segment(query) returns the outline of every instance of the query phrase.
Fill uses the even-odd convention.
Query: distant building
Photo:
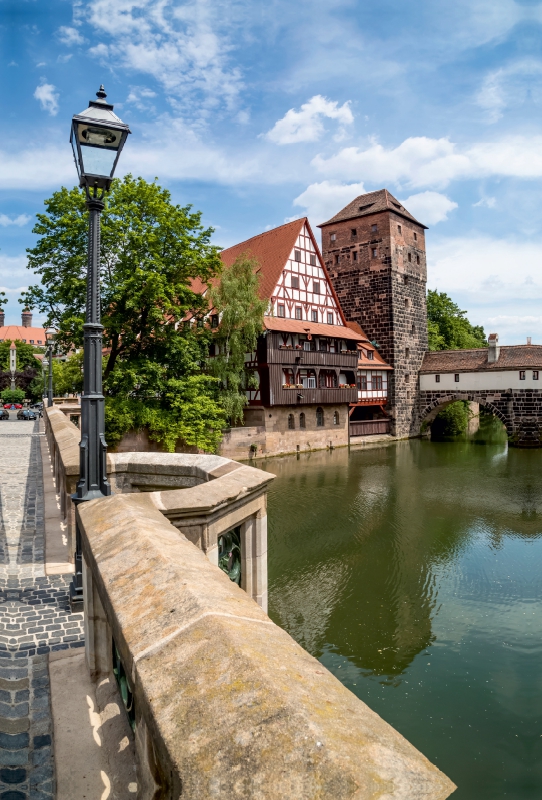
[[[269,301],[268,313],[264,317],[264,333],[260,336],[256,352],[248,355],[247,368],[253,370],[259,386],[247,393],[248,401],[243,429],[234,429],[225,438],[221,452],[239,457],[250,451],[269,454],[344,445],[348,443],[350,405],[358,403],[358,342],[374,350],[358,326],[348,326],[307,218],[303,218],[269,231],[222,251],[221,258],[227,267],[243,254],[258,259],[261,296]]]
[[[40,327],[32,327],[32,312],[25,308],[22,313],[22,323],[20,326],[14,325],[5,326],[5,316],[4,311],[0,309],[0,343],[6,341],[20,341],[31,345],[45,347],[46,343],[46,339],[45,330]]]
[[[417,416],[418,375],[427,347],[427,338],[425,226],[414,218],[403,205],[384,189],[359,196],[329,220],[321,225],[324,261],[346,318],[357,323],[376,347],[383,360],[394,369],[388,372],[387,387],[391,432],[398,436],[418,435],[419,431]]]

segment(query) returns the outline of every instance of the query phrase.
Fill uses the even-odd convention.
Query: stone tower
[[[427,345],[427,335],[425,226],[419,222],[385,189],[359,196],[331,219],[321,225],[323,256],[347,320],[358,322],[370,339],[377,344],[382,357],[394,368],[388,388],[388,410],[392,423],[392,432],[398,436],[416,435],[416,409],[418,389],[418,374]]]
[[[27,308],[25,308],[22,312],[22,326],[25,327],[31,327],[32,325],[32,312]]]

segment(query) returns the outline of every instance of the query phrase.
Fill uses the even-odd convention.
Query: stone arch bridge
[[[426,423],[431,423],[441,409],[457,400],[465,400],[482,405],[505,425],[511,443],[522,447],[542,447],[542,346],[529,344],[516,346],[499,347],[497,334],[490,334],[488,348],[458,351],[440,351],[427,353],[420,371],[419,390],[419,429]]]

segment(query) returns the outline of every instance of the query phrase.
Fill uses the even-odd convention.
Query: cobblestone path
[[[55,797],[52,722],[47,655],[50,651],[83,647],[83,614],[70,614],[67,591],[72,575],[46,576],[44,560],[45,533],[43,484],[39,422],[0,421],[0,800],[51,800]]]

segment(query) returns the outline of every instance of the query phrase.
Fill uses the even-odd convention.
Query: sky
[[[542,2],[527,0],[332,0],[77,0],[0,0],[0,51],[2,98],[0,121],[0,289],[7,293],[6,323],[20,321],[19,293],[36,279],[26,267],[26,249],[37,242],[32,227],[45,199],[61,186],[74,186],[77,180],[68,138],[72,115],[85,109],[102,82],[116,112],[133,130],[119,162],[117,176],[130,171],[169,188],[174,202],[202,210],[204,223],[215,228],[214,243],[226,247],[305,214],[314,228],[363,192],[387,187],[427,227],[428,287],[447,292],[487,332],[498,332],[502,344],[542,341]]]

